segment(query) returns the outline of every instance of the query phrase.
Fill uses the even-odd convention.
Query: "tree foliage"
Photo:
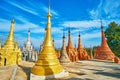
[[[112,22],[108,25],[108,27],[105,32],[105,35],[107,39],[107,42],[109,46],[113,52],[116,56],[120,57],[120,25],[116,24],[118,23]]]

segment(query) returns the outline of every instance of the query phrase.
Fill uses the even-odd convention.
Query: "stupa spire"
[[[67,54],[66,49],[65,34],[63,30],[63,35],[62,39],[63,37],[62,47],[61,51],[62,49],[60,57],[60,61],[62,64],[67,63],[71,62],[70,61],[70,60]]]
[[[69,27],[68,34],[68,46],[69,48],[73,48],[72,45],[71,34],[70,28]]]
[[[102,19],[101,21],[101,35],[102,37],[101,46],[105,46],[108,47],[108,45],[106,41],[104,30],[103,24],[102,23]]]
[[[4,45],[4,48],[6,46],[10,48],[14,48],[14,17],[11,22],[11,25],[9,34],[7,39]]]
[[[48,7],[48,12],[47,16],[48,20],[47,24],[48,28],[51,28],[51,19],[50,6],[50,2],[49,0]]]
[[[28,29],[28,35],[27,42],[30,42],[30,29]]]
[[[63,35],[62,39],[63,37],[62,49],[64,49],[66,52],[66,45],[65,38],[65,34],[63,30]]]
[[[50,10],[50,5],[49,5],[47,18],[48,18],[47,26],[46,31],[45,40],[44,38],[43,48],[41,52],[37,62],[36,62],[34,67],[32,69],[32,74],[31,79],[32,80],[37,79],[33,77],[32,79],[32,75],[33,76],[37,75],[35,76],[40,79],[45,78],[43,79],[52,78],[60,77],[66,74],[62,74],[61,73],[64,73],[64,71],[61,65],[60,64],[58,59],[57,58],[55,50],[53,44],[51,33],[51,24],[50,17],[51,19]],[[60,74],[61,74],[62,75],[58,75]]]
[[[86,50],[87,49],[82,48],[82,43],[80,37],[80,32],[79,30],[78,41],[78,46],[77,50],[78,52],[78,56],[79,60],[89,60],[89,56]]]
[[[81,48],[82,48],[82,43],[80,37],[80,32],[79,30],[78,41],[78,49]]]

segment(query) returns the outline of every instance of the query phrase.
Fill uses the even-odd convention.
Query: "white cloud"
[[[100,38],[101,36],[101,29],[100,32],[90,33],[83,34],[81,37],[83,39],[87,39],[96,38]]]
[[[96,45],[96,46],[100,45],[101,41],[100,42],[101,38],[101,31],[97,31],[99,32],[90,33],[86,33],[81,35],[82,46],[85,47],[83,46],[88,47],[90,47],[90,45]],[[78,36],[75,36],[71,35],[71,37],[73,45],[74,47],[75,44],[78,45]],[[100,41],[97,40],[97,41],[93,39],[100,39],[98,40]],[[91,41],[92,40],[94,41]]]
[[[10,27],[11,21],[4,19],[0,19],[0,31],[9,31]]]
[[[22,24],[15,23],[14,27],[15,25],[15,31],[14,29],[15,32],[20,31],[28,30],[29,28],[32,29],[38,29],[38,31],[40,27],[37,25],[33,23],[26,21],[25,20],[25,19],[22,20],[26,23]],[[3,19],[0,19],[1,23],[0,22],[1,28],[0,26],[0,31],[1,31],[5,30],[3,31],[9,31],[11,25],[11,21]]]
[[[32,9],[33,8],[27,7],[27,6],[22,4],[14,3],[12,1],[8,1],[8,3],[12,5],[25,11],[31,13],[35,15],[37,15],[39,14]]]
[[[51,9],[50,10],[51,14],[55,16],[59,16],[59,15],[55,10]],[[44,6],[41,8],[46,12],[48,12],[48,7]]]
[[[120,14],[120,9],[119,11],[120,5],[120,0],[100,0],[100,1],[99,5],[95,8],[91,9],[89,12],[91,19],[102,19],[100,18],[105,19],[110,19],[115,18],[115,19],[119,17],[120,16],[119,12]]]
[[[63,32],[59,26],[59,28],[57,27],[52,27],[51,29],[53,34],[60,33],[62,33]]]
[[[62,24],[62,26],[67,27],[81,28],[88,28],[93,27],[100,26],[100,20],[87,20],[89,21],[85,20],[87,21],[67,21]]]

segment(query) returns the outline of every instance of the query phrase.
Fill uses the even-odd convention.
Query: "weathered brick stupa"
[[[70,28],[68,31],[68,44],[67,48],[66,48],[69,59],[73,62],[78,61],[78,52],[73,48],[72,43],[72,42],[70,34]]]
[[[78,56],[79,60],[89,60],[90,58],[90,57],[87,52],[86,49],[82,48],[82,43],[80,37],[80,33],[79,31],[78,40],[78,46],[77,50],[78,52]]]
[[[107,43],[105,37],[104,28],[101,21],[101,38],[102,36],[101,44],[95,51],[95,56],[94,57],[95,59],[108,60],[114,60],[115,55],[114,54],[109,47]]]
[[[63,39],[61,51],[60,58],[60,63],[63,64],[70,63],[70,60],[67,54],[66,49],[65,36],[64,31],[63,33]]]

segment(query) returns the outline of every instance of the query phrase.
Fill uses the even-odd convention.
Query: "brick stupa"
[[[78,46],[77,50],[78,52],[78,56],[79,60],[89,60],[90,58],[90,57],[87,52],[86,49],[82,48],[82,43],[80,38],[80,34],[79,32],[78,41]]]
[[[68,30],[68,44],[67,48],[66,48],[69,59],[73,62],[78,61],[78,52],[73,48],[72,43],[71,37],[70,34],[70,30]]]
[[[114,60],[115,55],[114,54],[109,47],[106,41],[105,37],[104,28],[102,24],[102,21],[101,23],[101,35],[102,39],[101,44],[95,51],[95,56],[94,57],[95,59],[108,60]]]

